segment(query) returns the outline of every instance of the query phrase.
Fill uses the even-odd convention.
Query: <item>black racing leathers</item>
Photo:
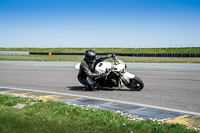
[[[100,77],[101,75],[102,74],[98,74],[94,73],[95,69],[95,66],[100,62],[101,62],[106,59],[110,57],[111,56],[108,55],[104,56],[100,56],[94,61],[96,62],[90,63],[84,58],[81,63],[80,66],[78,77],[79,81],[88,87],[89,90],[94,90],[95,88],[95,84],[94,80],[96,77]]]

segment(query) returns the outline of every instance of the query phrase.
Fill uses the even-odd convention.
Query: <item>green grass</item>
[[[200,47],[185,47],[183,48],[0,48],[0,51],[20,51],[37,52],[44,52],[61,53],[84,53],[85,51],[86,50],[91,49],[95,51],[97,53],[200,53]]]
[[[51,55],[53,56],[45,55],[0,55],[0,60],[5,61],[67,61],[71,62],[80,61],[84,58],[82,54],[82,56],[76,55]]]
[[[174,133],[195,133],[196,131],[189,129],[182,125],[176,124],[172,124],[160,123],[156,121],[148,120],[141,120],[143,121],[135,120],[130,120],[126,117],[125,117],[118,113],[110,112],[112,111],[90,108],[83,108],[65,104],[61,102],[57,102],[51,101],[45,102],[34,100],[29,98],[15,97],[8,95],[0,95],[0,133],[22,133],[26,132],[30,133],[33,132],[42,133],[46,132],[51,133],[59,132],[80,133],[78,132],[85,133],[102,133],[106,132],[113,133],[129,133],[133,132],[142,133],[169,133],[167,132]],[[23,109],[13,108],[18,103],[22,103],[27,105]],[[29,104],[35,101],[35,104],[31,105]]]
[[[75,62],[79,62],[85,57],[82,55],[51,55],[53,56],[45,55],[0,55],[0,60],[3,61],[64,61]],[[165,57],[129,57],[121,56],[117,58],[120,59],[124,61],[125,62],[141,63],[200,63],[200,58],[183,58]]]
[[[96,53],[200,53],[200,47],[193,47],[189,48],[134,48],[92,48]],[[46,55],[0,55],[0,60],[7,61],[70,61],[74,62],[75,61],[79,62],[83,59],[83,55],[54,55],[50,56]],[[134,62],[139,63],[137,62],[146,63],[200,63],[200,58],[185,58],[165,57],[126,57],[122,56],[118,58],[121,59],[125,62]],[[43,52],[62,53],[84,53],[85,50],[90,49],[90,48],[0,48],[0,51],[20,51],[39,52]]]

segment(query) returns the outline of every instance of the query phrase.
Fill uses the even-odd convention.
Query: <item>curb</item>
[[[31,90],[31,91],[15,89],[0,87],[0,94],[7,94],[17,96],[27,97],[41,99],[39,100],[47,101],[51,100],[52,101],[58,101],[63,102],[67,104],[77,105],[84,106],[97,107],[101,109],[109,110],[117,112],[121,112],[128,115],[131,115],[137,118],[142,119],[151,119],[165,122],[170,123],[177,123],[182,124],[190,128],[193,128],[197,130],[200,130],[200,116],[198,115],[194,115],[183,113],[173,111],[169,111],[165,110],[152,108],[136,105],[134,105],[122,103],[111,101],[102,100],[87,98],[83,98],[76,96],[65,95],[48,93],[47,92],[35,91]]]

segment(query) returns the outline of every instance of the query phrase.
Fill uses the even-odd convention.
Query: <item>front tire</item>
[[[144,85],[143,81],[138,77],[136,75],[134,78],[130,79],[130,83],[125,83],[123,82],[126,87],[134,91],[139,91],[143,89]]]

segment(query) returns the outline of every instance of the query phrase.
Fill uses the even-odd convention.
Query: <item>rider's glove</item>
[[[117,56],[114,54],[109,54],[108,57],[115,58]]]

